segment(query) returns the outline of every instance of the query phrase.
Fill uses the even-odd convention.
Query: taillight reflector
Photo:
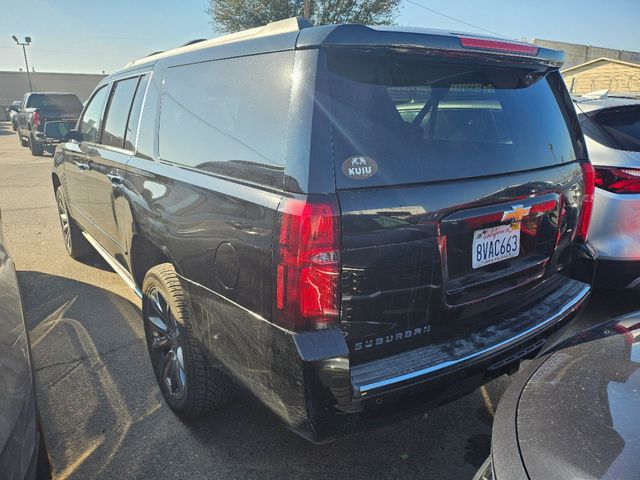
[[[640,169],[615,168],[603,167],[595,167],[595,185],[599,188],[615,193],[624,194],[640,194]]]
[[[274,313],[275,321],[286,328],[299,331],[319,329],[337,321],[339,308],[340,239],[338,204],[332,198],[322,197],[320,201],[286,199],[280,206],[280,224],[278,252],[276,271],[276,308]]]
[[[580,242],[586,242],[588,230],[592,212],[595,188],[595,173],[593,165],[590,163],[581,163],[581,167],[584,180],[584,192],[582,206],[579,216],[574,238]]]
[[[533,45],[516,43],[487,39],[467,37],[458,37],[463,48],[475,48],[487,50],[493,50],[507,52],[518,53],[530,55],[537,55],[539,48]]]

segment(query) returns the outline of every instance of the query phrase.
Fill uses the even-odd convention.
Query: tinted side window
[[[634,106],[616,109],[606,110],[596,115],[596,121],[612,138],[619,149],[630,151],[640,151],[640,106]]]
[[[144,75],[139,81],[134,100],[129,117],[125,134],[125,141],[124,148],[128,150],[134,150],[137,130],[140,118],[140,115],[148,81],[149,75]]]
[[[113,88],[109,105],[106,115],[105,125],[101,140],[101,144],[122,148],[124,143],[125,130],[128,120],[133,98],[139,81],[139,76],[121,81],[115,83]]]
[[[293,52],[281,52],[269,54],[221,60],[169,68],[166,74],[161,106],[159,137],[159,151],[161,159],[218,174],[273,186],[282,186],[282,177],[285,158],[287,125],[293,60]]]
[[[99,89],[92,97],[84,111],[80,124],[79,132],[83,142],[95,143],[97,142],[101,124],[101,118],[109,89],[105,86]]]

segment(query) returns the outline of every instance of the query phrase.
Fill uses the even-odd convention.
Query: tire
[[[25,140],[20,133],[19,129],[18,131],[18,135],[19,141],[22,147],[28,147],[29,145],[28,140]]]
[[[194,336],[193,327],[185,293],[173,266],[169,262],[154,267],[146,274],[143,284],[143,318],[147,347],[152,366],[159,386],[167,404],[179,416],[185,418],[193,418],[219,408],[228,403],[233,394],[233,384],[228,376],[209,363]]]
[[[32,156],[42,156],[44,151],[43,145],[36,141],[32,134],[29,134],[29,139],[28,143]]]
[[[62,232],[66,250],[69,256],[75,259],[80,259],[89,256],[92,252],[92,248],[68,212],[67,205],[61,187],[58,187],[55,192],[56,200]]]

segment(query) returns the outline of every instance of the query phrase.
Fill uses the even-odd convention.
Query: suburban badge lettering
[[[354,343],[354,350],[357,351],[365,350],[402,340],[421,335],[427,335],[430,331],[430,325],[420,327],[416,327],[408,330],[397,332],[383,336]]]

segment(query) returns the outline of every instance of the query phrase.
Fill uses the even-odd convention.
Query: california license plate
[[[473,236],[472,265],[474,269],[510,258],[518,256],[520,251],[520,222],[504,225],[475,231]]]

